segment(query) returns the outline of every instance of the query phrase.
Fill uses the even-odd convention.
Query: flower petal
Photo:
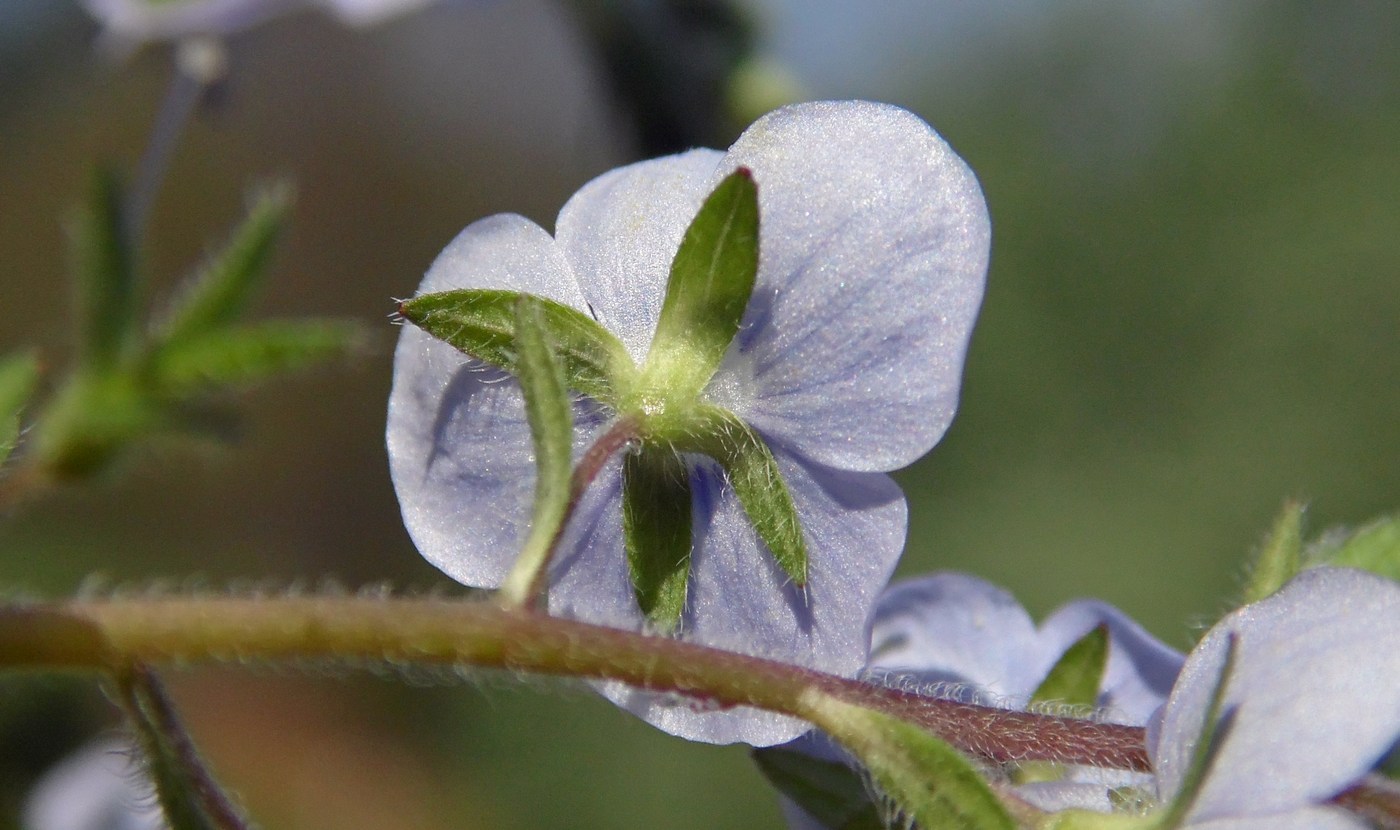
[[[1167,705],[1153,760],[1164,801],[1177,793],[1220,670],[1229,634],[1238,636],[1235,664],[1226,686],[1225,711],[1234,711],[1233,722],[1189,818],[1193,822],[1285,812],[1324,802],[1367,772],[1400,735],[1400,644],[1400,584],[1367,573],[1345,569],[1321,568],[1304,572],[1272,597],[1234,612],[1214,627],[1188,658]]]
[[[1222,819],[1189,824],[1189,830],[1369,830],[1371,825],[1341,809],[1325,807],[1313,807],[1290,811],[1286,813]]]
[[[1052,660],[1046,671],[1069,646],[1100,624],[1108,625],[1110,641],[1109,656],[1098,701],[1110,721],[1142,726],[1164,702],[1181,668],[1184,658],[1180,653],[1160,642],[1135,621],[1114,606],[1095,600],[1079,600],[1061,607],[1040,625],[1039,636],[1043,653]]]
[[[1033,620],[1011,594],[979,578],[949,571],[902,582],[888,588],[881,597],[870,628],[870,656],[867,670],[882,682],[892,682],[886,675],[906,675],[921,683],[959,684],[936,692],[983,703],[1021,708],[1048,668],[1039,650]]]
[[[897,107],[866,102],[823,102],[785,107],[759,120],[740,137],[711,179],[710,186],[740,165],[752,169],[760,200],[760,271],[745,326],[715,384],[723,401],[756,428],[788,442],[798,452],[825,465],[860,471],[884,471],[907,465],[928,451],[946,431],[956,408],[964,354],[985,281],[990,236],[989,221],[980,188],[964,162],[919,117]]]
[[[851,676],[862,666],[866,648],[861,633],[876,595],[888,579],[904,543],[906,508],[902,493],[889,477],[807,468],[781,452],[777,458],[811,542],[809,576],[805,592],[793,586],[758,540],[732,490],[725,485],[719,468],[710,460],[691,456],[696,525],[689,594],[679,633],[688,641]],[[616,478],[608,478],[609,493],[579,523],[577,542],[565,536],[570,554],[560,560],[551,594],[552,613],[637,630],[644,624],[632,593],[621,551],[620,495]],[[663,730],[691,740],[764,746],[788,741],[811,728],[796,719],[744,708],[710,712],[693,700],[641,691],[611,683],[598,685],[606,696]]]
[[[590,181],[564,205],[557,220],[556,237],[567,255],[595,317],[621,339],[636,363],[641,364],[652,341],[674,258],[686,230],[716,183],[711,181],[721,154],[712,150],[700,149],[617,168]]]
[[[506,574],[524,536],[529,519],[534,479],[533,448],[518,383],[501,372],[485,367],[412,326],[404,326],[395,355],[394,380],[388,407],[387,442],[391,474],[409,534],[423,556],[456,580],[477,587],[496,587]],[[578,308],[587,308],[556,244],[542,229],[519,216],[499,215],[470,225],[437,257],[419,288],[420,294],[459,288],[502,288],[538,294]],[[581,403],[575,414],[580,440],[598,423],[598,413]]]
[[[65,759],[43,776],[31,792],[25,805],[22,826],[31,830],[158,830],[167,826],[159,805],[151,795],[152,784],[144,772],[135,747],[121,740],[105,739],[91,744]]]

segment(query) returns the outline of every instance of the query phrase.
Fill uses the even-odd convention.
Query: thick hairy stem
[[[814,689],[844,702],[869,707],[924,727],[958,748],[992,761],[1039,760],[1137,770],[1147,769],[1142,729],[1053,716],[1002,710],[913,694],[771,661],[657,637],[549,617],[524,609],[501,608],[493,603],[443,599],[301,598],[132,598],[0,608],[0,668],[63,668],[104,670],[136,661],[149,664],[230,661],[336,660],[471,666],[571,677],[620,680],[642,688],[686,694],[714,707],[751,706],[800,717],[802,692]]]

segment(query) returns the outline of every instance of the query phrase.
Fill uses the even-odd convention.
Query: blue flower
[[[1210,768],[1185,817],[1187,826],[1201,830],[1324,830],[1369,827],[1365,821],[1326,803],[1363,778],[1400,736],[1400,584],[1366,572],[1337,568],[1308,569],[1270,598],[1237,610],[1217,624],[1190,654],[1149,743],[1161,798],[1165,804],[1178,796],[1224,662],[1228,639],[1235,637],[1235,658],[1224,689],[1222,720],[1228,722]]]
[[[1026,709],[1034,693],[1069,647],[1101,624],[1108,628],[1109,652],[1095,705],[1098,718],[1142,727],[1163,703],[1182,664],[1182,655],[1165,645],[1115,607],[1097,600],[1078,600],[1060,607],[1038,626],[1011,594],[977,577],[947,571],[891,585],[880,598],[870,626],[870,657],[864,674],[874,682],[923,693],[1016,710]],[[1017,786],[1016,795],[1046,810],[1083,808],[1108,811],[1110,787],[1151,784],[1142,774],[1075,768],[1063,779]],[[850,760],[824,736],[814,732],[794,743],[791,748],[828,760]],[[783,806],[792,827],[809,830],[823,826],[796,805],[785,801]]]
[[[692,565],[679,637],[850,676],[865,658],[864,624],[904,545],[907,509],[901,492],[885,472],[907,465],[928,451],[946,431],[956,409],[963,358],[985,280],[990,228],[980,189],[968,168],[924,122],[897,107],[863,102],[825,102],[783,108],[759,120],[725,153],[702,149],[616,169],[591,181],[562,208],[553,236],[523,217],[503,214],[471,224],[434,262],[418,291],[489,287],[538,294],[594,316],[640,365],[652,340],[674,254],[703,200],[724,177],[741,166],[750,169],[759,193],[760,258],[755,290],[739,333],[702,397],[738,415],[768,443],[793,497],[808,549],[808,581],[796,587],[766,553],[717,463],[699,455],[684,457],[693,493]],[[454,578],[472,586],[499,587],[525,535],[534,478],[533,451],[517,382],[408,326],[397,349],[387,425],[391,470],[408,529],[423,556]],[[549,604],[554,614],[630,629],[644,628],[623,552],[620,460],[614,457],[596,480],[567,527],[550,577]],[[718,712],[613,684],[601,684],[605,695],[667,731],[696,740],[764,745],[790,740],[806,728],[794,719],[748,710]],[[586,398],[576,406],[576,452],[590,444],[611,413]]]

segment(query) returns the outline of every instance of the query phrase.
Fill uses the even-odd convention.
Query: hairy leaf
[[[172,342],[198,336],[234,322],[242,311],[267,268],[277,241],[284,230],[291,201],[290,189],[275,186],[257,197],[247,217],[235,231],[227,244],[187,281],[157,329],[155,339],[159,342]]]

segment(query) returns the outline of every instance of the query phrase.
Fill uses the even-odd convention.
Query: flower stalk
[[[120,598],[0,608],[0,668],[113,671],[136,661],[150,665],[227,661],[323,661],[475,667],[583,678],[619,680],[641,688],[685,694],[708,706],[751,706],[801,718],[809,715],[800,702],[817,693],[857,706],[873,709],[924,728],[961,750],[994,762],[1037,760],[1141,770],[1147,766],[1142,729],[1069,718],[1010,711],[918,695],[776,662],[670,639],[550,617],[521,608],[507,609],[491,603],[435,598],[291,597],[283,598]]]

